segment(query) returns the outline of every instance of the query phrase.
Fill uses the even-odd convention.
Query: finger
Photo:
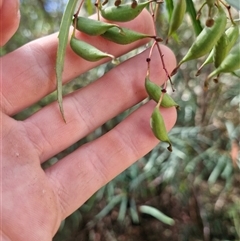
[[[56,102],[44,108],[26,120],[24,123],[26,130],[28,130],[30,138],[35,145],[42,163],[43,162],[76,142],[112,118],[144,99],[147,95],[144,86],[144,81],[147,69],[146,59],[149,53],[147,49],[146,51],[123,63],[114,68],[101,78],[93,83],[65,97],[63,102],[67,123],[65,124],[62,119]],[[166,74],[162,69],[159,53],[154,50],[151,63],[151,79],[160,84],[166,80]],[[165,63],[170,73],[175,66],[175,58],[171,50],[162,45],[162,51],[164,55]]]
[[[11,115],[15,114],[39,100],[56,89],[56,81],[55,70],[56,54],[58,42],[57,34],[53,34],[53,35],[36,40],[3,57],[2,61],[3,81],[2,85],[5,92],[3,95],[2,103],[2,108],[6,114]],[[90,69],[91,69],[104,62],[109,61],[109,59],[96,62],[89,62],[82,59],[73,52],[68,45],[65,61],[63,76],[63,82],[65,83],[69,81]],[[101,37],[91,37],[84,34],[78,33],[78,37],[94,45],[103,51],[108,52],[116,56],[119,56],[145,43],[150,40],[143,40],[132,43],[134,44],[124,45],[124,46],[109,42]],[[132,21],[127,23],[120,23],[123,25],[138,31],[145,33],[153,34],[153,26],[151,16],[147,11],[143,11],[142,14]]]
[[[47,174],[59,196],[59,199],[62,206],[60,210],[63,210],[63,219],[70,214],[85,202],[90,196],[141,157],[148,153],[159,142],[153,135],[150,127],[149,120],[153,109],[156,104],[152,102],[141,107],[108,133],[90,143],[86,144],[45,171]],[[168,130],[173,126],[176,120],[176,112],[175,108],[162,108],[161,112],[163,116]]]
[[[16,31],[19,25],[20,19],[19,5],[19,1],[17,0],[2,0],[0,3],[0,34],[0,46],[2,46],[6,44],[7,42],[13,35]]]

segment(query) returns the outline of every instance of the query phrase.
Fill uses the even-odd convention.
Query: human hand
[[[93,83],[64,97],[63,103],[67,124],[62,119],[57,102],[50,104],[23,121],[16,121],[11,116],[30,106],[56,89],[55,67],[56,51],[58,42],[57,33],[31,42],[13,52],[1,58],[2,85],[1,110],[2,163],[1,168],[2,189],[1,210],[2,225],[1,230],[2,240],[21,241],[47,241],[52,239],[62,220],[72,213],[100,188],[148,152],[158,144],[158,140],[153,135],[149,125],[149,120],[155,104],[151,101],[142,106],[109,132],[97,139],[82,146],[46,170],[41,169],[41,164],[50,158],[76,142],[110,119],[144,99],[147,95],[144,88],[144,79],[147,67],[145,59],[148,55],[148,50],[117,66]],[[62,82],[66,82],[104,62],[91,63],[83,60],[77,56],[68,47]],[[146,39],[130,45],[120,46],[97,37],[93,39],[83,34],[78,33],[78,37],[83,39],[110,53],[119,56],[145,43]],[[146,10],[135,20],[123,25],[135,30],[148,33],[153,31],[152,18]],[[151,79],[157,83],[163,83],[167,78],[162,68],[158,51],[152,55],[151,68]],[[18,26],[17,11],[11,14],[7,28],[3,23],[1,31],[1,44],[6,43]],[[175,108],[161,109],[168,130],[173,126],[176,120],[176,113]],[[162,46],[165,62],[169,72],[175,67],[175,58],[172,52],[166,47]],[[17,4],[18,0],[0,0],[2,21],[6,21],[7,15],[2,15],[6,11],[9,4]]]

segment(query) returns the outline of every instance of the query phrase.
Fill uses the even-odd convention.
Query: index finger
[[[5,45],[7,41],[11,38],[17,29],[19,25],[20,18],[19,9],[19,1],[17,0],[0,0],[0,33],[1,31],[0,38],[0,46],[1,46]]]
[[[2,108],[5,113],[9,115],[13,115],[36,102],[56,89],[55,65],[58,40],[56,33],[49,36],[41,38],[30,43],[3,57],[2,62],[2,75],[3,79],[2,84],[5,93],[3,95]],[[108,60],[109,59],[95,62],[89,62],[82,59],[71,51],[70,47],[68,46],[66,54],[63,76],[63,83],[66,83],[74,78],[87,71]],[[150,40],[141,40],[128,45],[119,45],[108,41],[100,37],[92,37],[78,32],[78,37],[94,45],[103,51],[108,52],[116,56],[122,55],[137,47],[138,47]],[[147,11],[143,11],[136,19],[127,23],[121,23],[121,25],[143,33],[153,34],[154,27],[152,23],[151,15]]]

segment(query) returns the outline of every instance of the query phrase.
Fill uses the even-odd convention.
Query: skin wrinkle
[[[57,188],[56,189],[56,184],[54,181],[54,187],[56,191],[57,196],[59,205],[61,212],[61,216],[63,216],[67,209],[69,209],[70,203],[67,201],[69,194],[67,191],[67,188],[62,185],[58,182]],[[67,198],[61,198],[59,197],[64,197],[63,196]],[[60,218],[62,219],[62,217]]]
[[[76,189],[83,193],[86,193],[89,189],[88,185],[94,181],[91,180],[102,180],[102,178],[98,178],[99,174],[101,174],[101,172],[94,163],[95,157],[97,157],[98,158],[95,151],[91,149],[88,143],[84,145],[84,148],[86,148],[86,155],[89,161],[88,161],[87,165],[88,166],[84,165],[84,167],[81,165],[82,159],[79,159],[74,170],[78,172],[77,176],[82,176],[82,179],[86,180],[85,181],[84,183],[78,183],[74,182],[74,186],[71,188]],[[62,219],[66,218],[66,212],[68,212],[70,206],[67,200],[70,194],[69,193],[69,188],[64,186],[64,182],[61,183],[57,180],[60,180],[59,176],[63,175],[62,174],[61,172],[57,172],[51,168],[47,168],[46,171],[48,177],[54,188],[52,189],[56,190],[56,192],[59,202],[62,215]],[[72,175],[71,173],[64,173],[68,175],[63,179],[68,178],[67,176]],[[100,176],[104,178],[105,182],[101,185],[103,186],[106,181],[104,176],[100,175]],[[93,175],[89,176],[89,173],[93,173]],[[92,172],[93,168],[96,171]],[[82,164],[87,164],[85,162]],[[63,159],[59,161],[63,161]],[[85,198],[84,201],[82,202],[85,202]],[[86,176],[86,178],[83,177]],[[57,178],[54,177],[56,176]]]
[[[37,70],[37,72],[33,73],[34,77],[37,76],[37,78],[34,78],[35,84],[34,83],[35,88],[35,92],[33,89],[33,92],[38,93],[40,89],[44,89],[43,86],[44,85],[46,89],[56,89],[55,69],[50,70],[50,68],[46,68],[49,64],[47,63],[51,63],[51,58],[47,52],[43,50],[45,49],[38,43],[36,48],[36,43],[33,42],[28,45],[29,51],[29,55],[31,56],[31,60],[34,64],[32,68]],[[49,94],[50,93],[43,93],[40,98],[43,98]],[[45,64],[43,66],[41,62]],[[41,56],[40,60],[39,56]]]
[[[88,147],[89,156],[92,158],[89,158],[89,162],[94,169],[95,171],[93,173],[97,174],[92,177],[95,178],[97,176],[101,176],[97,179],[101,182],[100,186],[102,186],[108,182],[108,178],[107,176],[108,170],[104,164],[101,157],[101,153],[100,155],[99,152],[94,150],[95,149],[91,148],[91,145],[87,145]],[[95,160],[99,160],[98,165],[95,164]],[[92,170],[91,167],[90,169]],[[102,165],[99,165],[100,164]]]
[[[93,111],[91,107],[92,105],[94,108],[94,104],[91,103],[95,103],[95,105],[96,105],[101,102],[106,102],[104,101],[107,97],[108,100],[108,97],[106,96],[98,95],[99,98],[96,99],[96,94],[92,100],[93,101],[89,101],[89,99],[84,103],[83,104],[82,99],[85,100],[85,98],[82,98],[85,95],[81,95],[81,103],[82,103],[81,108],[84,108],[80,110],[78,107],[79,105],[79,101],[77,98],[77,96],[79,96],[80,93],[78,93],[78,95],[74,95],[74,94],[71,96],[73,101],[73,105],[74,103],[75,107],[72,107],[76,109],[80,118],[84,123],[80,126],[84,126],[87,130],[87,133],[89,133],[96,129],[104,123],[103,121],[96,126],[95,127],[94,121],[95,123],[95,116],[99,115],[97,113],[93,113]],[[125,86],[123,85],[120,86],[122,87],[121,89],[125,90]],[[89,116],[87,120],[83,117],[85,116]],[[81,92],[82,88],[78,91]],[[112,78],[110,77],[108,76],[108,79]],[[105,77],[103,76],[102,78],[104,79]],[[106,82],[106,86],[107,88],[107,84]],[[101,83],[104,84],[104,82]],[[120,87],[118,90],[119,91]]]
[[[124,156],[124,153],[128,153],[132,153],[132,150],[134,151],[134,155],[136,152],[137,154],[135,146],[131,144],[127,146],[126,145],[125,143],[130,143],[125,140],[130,139],[132,138],[125,138],[126,137],[124,134],[124,138],[119,138],[118,138],[121,133],[118,129],[119,128],[115,128],[116,132],[110,139],[114,139],[114,146],[118,146],[118,149],[112,149],[111,146],[112,141],[109,141],[109,145],[105,145],[109,148],[103,150],[95,149],[97,150],[92,149],[89,152],[91,159],[89,160],[98,160],[101,165],[101,166],[97,167],[94,163],[96,162],[92,161],[90,162],[93,167],[94,165],[95,173],[94,177],[98,176],[99,174],[101,182],[101,183],[100,187],[104,186],[108,181],[110,179],[109,172],[111,160],[115,159],[116,156]],[[102,152],[109,153],[106,155],[107,154],[103,155],[108,157],[103,160],[102,157],[101,159],[102,154]],[[132,147],[135,149],[131,149]],[[94,152],[94,156],[92,155]]]
[[[78,114],[78,118],[76,119],[81,119],[83,121],[83,125],[80,126],[84,126],[85,129],[87,129],[87,133],[88,133],[92,131],[93,131],[92,125],[93,126],[95,125],[93,124],[95,120],[94,116],[91,111],[91,109],[86,105],[82,105],[83,111],[81,108],[81,112],[78,107],[79,105],[79,103],[76,97],[78,97],[75,95],[70,96],[73,97],[72,100],[73,103]],[[90,116],[88,117],[92,116],[94,118],[88,118],[88,120],[85,119],[84,116]],[[84,114],[87,112],[87,115]],[[94,121],[91,121],[92,120]]]
[[[31,50],[32,57],[35,59],[35,63],[36,63],[38,67],[41,71],[40,71],[42,74],[44,76],[38,79],[45,79],[44,83],[48,84],[48,86],[51,87],[47,89],[52,89],[56,88],[56,84],[55,71],[56,70],[52,69],[52,74],[49,73],[50,71],[49,67],[47,73],[45,66],[48,66],[48,63],[51,63],[51,57],[50,57],[48,52],[38,43],[38,48],[36,48],[36,44],[32,43],[29,46]],[[39,60],[39,57],[37,56],[41,56],[42,59],[44,54],[44,59],[46,59],[45,61]],[[44,66],[41,65],[41,62],[44,63]],[[41,85],[38,86],[42,86],[42,82],[41,81]],[[45,96],[49,94],[47,92],[47,94]]]
[[[17,153],[19,158],[16,159],[18,162],[19,165],[20,163],[25,165],[26,164],[25,158],[24,160],[22,157],[22,153],[24,153],[24,149],[19,145],[13,144],[16,142],[7,142],[5,141],[3,144],[3,152],[5,151],[9,151],[8,149],[4,149],[4,146],[9,146],[10,143],[11,148],[11,154],[13,158],[16,158],[16,155]],[[10,129],[5,129],[4,130],[2,134],[3,139],[5,140],[12,139],[9,137],[14,136],[16,136],[16,132],[20,137],[21,135],[21,139],[23,140],[27,137],[25,132],[24,130],[17,127],[16,124],[17,123],[13,123],[16,125],[13,125]],[[34,147],[30,145],[28,148],[32,148]],[[6,116],[4,121],[6,121]],[[30,163],[28,162],[27,162],[28,165]],[[3,121],[3,124],[5,127],[4,123]],[[7,130],[7,134],[6,131],[6,130]]]
[[[43,133],[41,128],[40,128],[32,122],[22,122],[23,126],[25,129],[25,131],[30,142],[33,145],[33,149],[36,149],[37,153],[37,156],[42,156],[44,151],[43,142],[45,146],[46,144],[47,143],[50,147],[52,146],[50,142],[48,142],[48,138],[45,137],[44,133]],[[39,139],[39,138],[43,141],[41,141],[36,142],[35,140]]]
[[[63,187],[64,182],[62,182],[62,186],[60,182],[59,183],[59,178],[55,178],[53,177],[58,176],[62,174],[58,172],[52,172],[52,169],[47,169],[46,168],[45,173],[47,172],[48,174],[47,179],[48,177],[49,182],[52,187],[52,190],[55,194],[55,196],[58,201],[59,207],[61,215],[61,221],[63,215],[66,210],[64,207],[63,203],[69,203],[66,201],[62,199],[64,198],[60,198],[62,193],[66,193],[68,192],[64,191],[66,188]],[[60,190],[64,190],[61,192],[60,191]],[[66,196],[65,194],[64,197]],[[55,224],[57,225],[57,223]],[[57,226],[55,227],[57,228]]]
[[[50,57],[43,50],[43,49],[39,43],[37,48],[32,46],[36,46],[36,41],[32,42],[34,43],[27,44],[17,50],[24,59],[28,58],[28,64],[24,65],[24,69],[20,71],[17,71],[18,75],[16,76],[11,76],[12,79],[15,79],[19,81],[13,86],[5,85],[9,88],[17,92],[20,85],[26,86],[26,89],[31,89],[31,93],[35,93],[39,95],[39,93],[43,93],[40,98],[44,97],[49,93],[46,93],[45,89],[56,89],[55,79],[53,78],[54,74],[54,68],[51,69],[51,65],[49,64],[51,61]],[[12,110],[13,105],[11,103],[11,109],[7,108],[3,101],[3,109],[9,110],[5,113],[13,115],[22,109],[28,106],[27,105],[22,107],[21,109]],[[14,52],[10,53],[3,58],[4,62],[8,65],[12,54],[15,54],[15,50]],[[13,100],[10,102],[17,102],[13,99],[17,96],[11,94],[10,97]],[[6,73],[4,74],[9,75],[9,70],[4,68]],[[17,98],[23,98],[18,93]],[[25,78],[27,72],[28,74],[28,79]],[[39,64],[43,61],[44,65]],[[44,66],[49,66],[49,69]],[[47,72],[52,71],[52,74]],[[15,72],[10,72],[13,73]]]
[[[122,133],[120,128],[116,128],[116,135],[122,136],[121,140],[120,138],[119,141],[124,144],[120,144],[125,148],[121,148],[126,152],[128,152],[128,149],[131,150],[131,154],[133,152],[134,157],[135,156],[139,156],[139,151],[137,151],[137,149],[136,144],[131,140],[133,139],[129,136],[129,132],[128,132]],[[128,143],[128,145],[123,145],[126,143]],[[126,133],[128,133],[127,134],[126,136]]]
[[[10,114],[8,110],[12,109],[13,108],[13,104],[12,106],[11,100],[10,102],[7,97],[5,97],[3,93],[3,88],[4,88],[2,85],[1,98],[0,104],[2,113],[7,114],[5,115],[9,115]]]
[[[52,136],[56,136],[57,137],[53,139],[53,143],[48,141],[49,137],[47,135],[48,135],[48,131],[46,129],[46,134],[42,131],[42,129],[38,127],[38,122],[37,124],[31,119],[26,119],[28,120],[24,121],[25,125],[26,133],[27,131],[30,141],[34,142],[33,143],[33,144],[39,151],[40,162],[42,163],[56,154],[58,153],[54,153],[50,156],[47,156],[46,158],[45,152],[44,150],[53,148],[53,145],[58,145],[58,130],[60,133],[62,132],[61,136],[65,136],[64,135],[65,130],[63,130],[62,126],[55,130],[54,135],[52,133]],[[77,121],[79,128],[82,126],[81,122],[78,117],[78,119],[69,120],[68,123],[69,124],[74,121],[75,122]],[[70,145],[65,147],[64,147],[60,150],[62,151],[70,146],[72,145]],[[38,144],[36,141],[34,140],[38,140]],[[46,144],[47,142],[48,146],[47,148]],[[81,120],[85,120],[83,119],[81,118]],[[28,129],[29,127],[29,131]]]
[[[42,75],[42,73],[39,69],[34,66],[38,65],[37,61],[36,63],[36,58],[34,54],[30,54],[33,57],[30,57],[29,62],[29,64],[24,68],[27,68],[20,72],[18,76],[12,76],[12,79],[14,79],[18,80],[18,83],[12,87],[10,87],[8,88],[15,90],[13,91],[17,92],[20,85],[25,85],[25,83],[29,83],[31,86],[35,86],[34,90],[33,88],[32,91],[34,93],[39,93],[39,92],[41,89],[43,84],[42,83],[36,84],[41,79],[43,79],[41,75]],[[19,111],[17,110],[13,111],[12,109],[16,108],[15,107],[12,103],[16,102],[16,100],[12,99],[9,101],[6,97],[4,98],[8,100],[6,101],[11,104],[11,109],[7,107],[5,107],[6,105],[7,104],[3,102],[3,109],[7,111],[6,114],[10,114],[13,115],[17,113]],[[27,73],[32,73],[31,76],[27,77],[32,80],[30,81],[26,80],[24,77],[26,74]],[[38,70],[37,72],[33,73],[31,71],[32,69],[36,69],[35,68]],[[17,98],[16,97],[15,95],[12,95],[9,97],[13,98]],[[23,97],[22,96],[17,95],[18,100],[19,99]],[[30,46],[27,45],[26,47],[31,50]],[[29,54],[32,51],[27,51],[29,56]],[[22,107],[23,109],[28,106],[24,106],[26,107]],[[8,72],[8,70],[6,74],[10,74]],[[34,81],[34,84],[31,82]],[[37,75],[37,79],[36,77]]]
[[[99,159],[99,163],[104,163],[101,159],[101,152],[99,155],[98,150],[91,149],[91,142],[81,146],[84,150],[84,156],[81,156],[81,159],[78,159],[77,162],[73,162],[77,165],[74,169],[77,173],[73,175],[82,176],[82,180],[86,181],[83,183],[73,183],[78,186],[71,187],[78,190],[83,193],[89,192],[89,188],[94,189],[97,187],[92,185],[96,182],[99,188],[106,184],[108,181],[107,168],[105,168],[105,165],[99,165],[99,167],[95,165],[95,161]],[[62,210],[64,210],[64,218],[69,215],[65,213],[69,211],[67,206],[65,204],[69,194],[68,195],[69,189],[66,187],[60,186],[58,181],[60,173],[52,170],[52,167],[46,170],[47,177],[49,177],[55,188],[55,189],[62,190],[62,194],[64,193],[65,195],[59,195],[58,191],[59,202],[62,206]],[[65,179],[70,175],[72,176],[72,173],[67,173],[67,176],[63,178]],[[58,176],[55,181],[54,176]],[[86,196],[82,202],[85,202]],[[64,161],[63,158],[60,162]],[[55,187],[57,182],[57,188]],[[87,162],[84,160],[88,160]]]

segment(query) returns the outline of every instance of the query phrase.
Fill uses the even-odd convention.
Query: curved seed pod
[[[174,32],[178,29],[182,22],[184,17],[184,15],[186,11],[186,0],[177,0],[177,1],[174,7],[172,15],[170,21],[169,29],[168,33],[168,37]]]
[[[169,139],[167,131],[165,125],[164,120],[162,116],[158,107],[156,106],[151,116],[150,123],[151,128],[156,138],[160,140],[161,141],[166,142],[169,144],[168,149],[170,151],[172,151],[172,145],[170,139]]]
[[[145,1],[147,2],[138,3],[136,7],[134,8],[131,7],[132,3],[121,4],[121,5],[117,7],[115,6],[110,6],[105,8],[101,8],[100,10],[102,17],[103,17],[108,20],[113,21],[122,22],[126,22],[132,20],[138,16],[142,11],[151,1]]]
[[[71,47],[74,52],[84,59],[92,62],[95,61],[97,61],[103,58],[109,57],[113,59],[114,59],[114,56],[107,53],[103,52],[95,47],[81,40],[74,38],[76,37],[71,37],[70,44]]]
[[[226,34],[228,38],[228,40],[229,42],[227,47],[228,51],[229,52],[236,42],[239,36],[239,26],[237,25],[232,25],[231,27],[226,30]]]
[[[214,70],[207,78],[206,82],[213,77],[218,75],[221,73],[230,73],[235,71],[239,69],[240,69],[240,49],[238,45],[232,49],[232,50],[225,58],[219,66],[219,67]]]
[[[209,52],[210,52],[222,35],[224,33],[227,21],[227,18],[225,13],[223,9],[219,6],[218,8],[219,10],[213,26],[209,27],[205,26],[201,33],[198,35],[195,41],[190,48],[187,53],[181,61],[179,62],[178,67],[183,63],[187,61],[201,57],[205,55]]]
[[[166,93],[164,93],[160,106],[167,108],[175,106],[174,107],[179,110],[180,108],[180,106],[173,100],[171,96]]]
[[[76,29],[82,32],[92,36],[96,36],[100,35],[104,33],[109,29],[114,27],[118,28],[118,31],[122,30],[121,29],[118,25],[114,24],[107,23],[100,21],[92,19],[79,16],[77,19]]]
[[[219,40],[214,48],[214,53],[213,58],[215,67],[217,68],[221,63],[226,56],[228,52],[228,45],[229,43],[226,33],[224,33]]]
[[[225,33],[226,33],[228,40],[228,45],[226,47],[226,53],[230,53],[229,52],[236,42],[239,36],[239,27],[236,25],[234,25],[227,29]],[[206,65],[213,62],[213,58],[215,49],[215,46],[211,51],[207,58],[204,62],[198,69],[196,75],[197,76],[199,75],[202,68]]]
[[[115,28],[108,29],[105,33],[101,35],[102,37],[116,43],[124,45],[127,44],[129,44],[135,41],[145,38],[154,38],[154,36],[152,36],[134,31],[127,28],[121,28],[121,31]]]
[[[236,77],[240,78],[240,69],[237,70],[233,72],[232,71],[232,75],[234,75]]]
[[[162,92],[161,87],[156,84],[153,82],[147,77],[145,79],[145,88],[150,98],[154,100],[157,104],[158,103],[160,98],[162,94]],[[163,107],[167,108],[175,106],[177,109],[179,109],[179,105],[173,100],[171,96],[166,93],[164,93],[162,100],[160,105]]]
[[[198,76],[199,75],[201,70],[202,70],[202,68],[208,64],[212,63],[213,61],[214,52],[214,48],[213,48],[210,53],[206,59],[198,69],[195,75]]]

